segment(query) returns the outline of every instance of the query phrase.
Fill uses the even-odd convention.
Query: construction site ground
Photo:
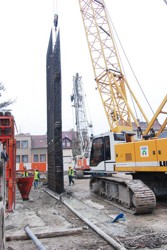
[[[49,190],[41,184],[37,190],[32,187],[28,201],[23,201],[18,189],[16,196],[16,207],[14,212],[6,214],[5,224],[6,228],[6,250],[21,250],[38,249],[33,240],[28,238],[24,229],[27,227],[32,231],[33,235],[36,235],[42,245],[49,250],[65,250],[69,249],[78,250],[86,249],[99,250],[120,249],[115,247],[96,233],[95,231],[82,220],[84,218],[101,231],[108,235],[113,241],[117,243],[125,249],[167,249],[167,228],[166,224],[167,218],[167,199],[162,201],[158,201],[156,208],[153,213],[149,214],[141,215],[136,216],[119,209],[107,202],[91,194],[89,190],[89,177],[81,179],[75,179],[75,185],[68,186],[68,178],[66,174],[64,177],[64,184],[65,192],[61,197]],[[124,213],[124,220],[112,223],[113,219],[120,213]],[[65,205],[67,203],[71,210]],[[80,219],[77,214],[81,215]]]

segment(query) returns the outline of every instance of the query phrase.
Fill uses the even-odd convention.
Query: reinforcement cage
[[[57,35],[55,45],[53,48],[53,41],[52,30],[51,32],[48,46],[47,57],[47,133],[48,155],[48,188],[60,194],[64,191],[63,168],[62,140],[62,117],[61,96],[62,92],[61,83],[61,68],[60,45],[60,36],[59,31]]]

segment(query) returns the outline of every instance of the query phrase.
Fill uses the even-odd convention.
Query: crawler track
[[[130,212],[133,214],[138,214],[151,213],[154,209],[156,205],[156,199],[154,194],[151,189],[146,186],[142,181],[138,180],[130,180],[122,178],[108,177],[93,177],[90,181],[90,190],[94,193],[113,202],[118,206],[126,211]]]

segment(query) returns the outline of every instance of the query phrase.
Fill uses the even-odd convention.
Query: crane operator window
[[[109,136],[105,136],[107,137],[104,137],[104,152],[105,160],[111,160],[111,154],[110,145],[110,141]]]
[[[110,160],[111,158],[110,141],[109,136],[104,136],[106,137],[102,137],[96,138],[93,140],[91,153],[90,160],[90,165],[92,166],[96,166],[101,162],[106,160]]]
[[[93,166],[97,166],[100,162],[104,160],[104,148],[103,137],[99,137],[101,138],[95,138],[92,143],[92,146],[90,160],[90,165]]]

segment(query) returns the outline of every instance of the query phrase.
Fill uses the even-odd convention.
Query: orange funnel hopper
[[[29,195],[32,185],[34,179],[33,175],[32,177],[21,177],[17,178],[17,186],[21,194],[23,200],[29,200]]]

